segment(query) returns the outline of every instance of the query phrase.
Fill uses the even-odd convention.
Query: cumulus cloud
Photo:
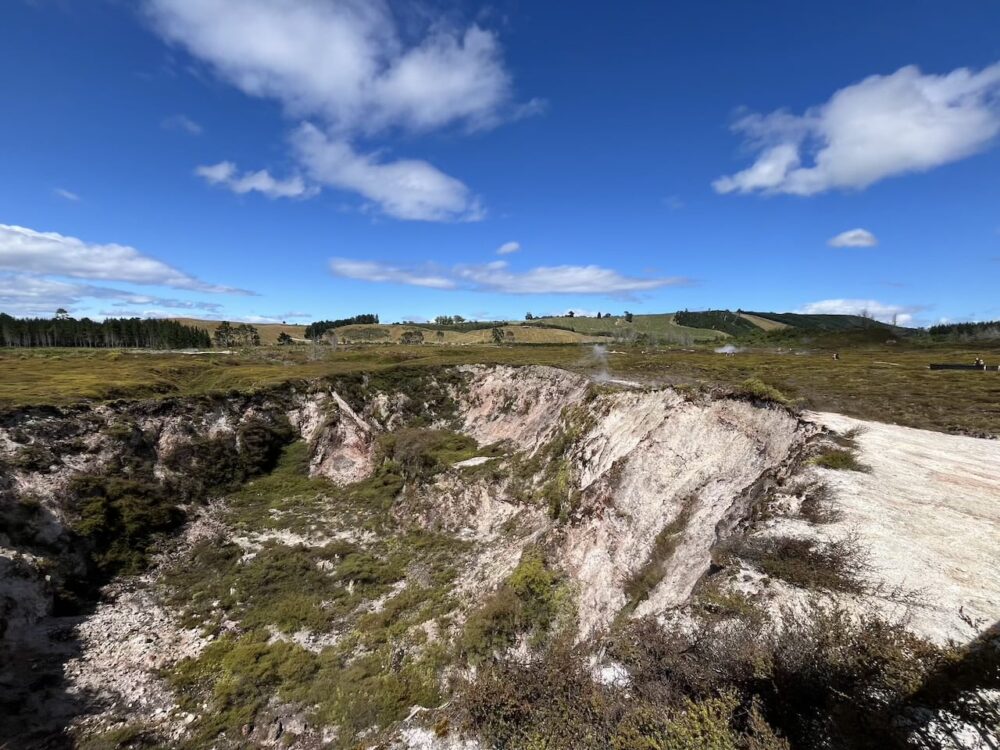
[[[520,251],[521,247],[519,242],[512,241],[502,244],[496,251],[498,255],[506,255],[515,253]]]
[[[614,270],[594,265],[580,266],[567,265],[534,268],[521,272],[511,270],[507,262],[500,260],[478,265],[459,265],[445,271],[410,269],[377,262],[336,258],[331,261],[330,268],[336,276],[368,281],[397,283],[448,290],[456,289],[517,294],[601,294],[624,296],[660,288],[688,284],[689,280],[680,277],[646,278],[626,276]]]
[[[886,304],[875,300],[855,299],[828,299],[806,304],[796,312],[806,314],[827,314],[862,315],[887,323],[893,323],[903,326],[913,323],[914,315],[926,309],[925,305],[902,305]]]
[[[162,36],[208,64],[218,76],[249,95],[279,101],[289,117],[314,121],[293,139],[304,168],[319,184],[359,193],[396,219],[453,220],[482,215],[477,201],[465,185],[421,160],[386,161],[381,155],[358,153],[356,139],[403,130],[420,133],[451,125],[474,131],[541,110],[539,101],[516,105],[497,35],[475,24],[459,28],[440,21],[418,33],[409,27],[404,34],[387,0],[343,0],[335,3],[306,0],[144,0],[152,25]]]
[[[249,293],[242,290],[207,283],[127,246],[115,244],[95,244],[53,232],[40,232],[19,226],[0,224],[0,270],[35,274],[64,276],[83,279],[115,280],[140,284],[158,285],[194,291],[220,293]]]
[[[79,202],[82,198],[77,194],[64,188],[58,187],[53,190],[54,194],[66,200],[73,202]]]
[[[828,102],[796,115],[783,111],[745,115],[734,123],[733,130],[743,135],[758,157],[750,167],[712,183],[718,193],[755,192],[812,195],[832,189],[863,189],[880,180],[905,173],[925,171],[969,156],[989,147],[1000,131],[1000,62],[976,72],[962,67],[944,75],[924,74],[915,66],[906,66],[889,75],[875,75],[835,92]]]
[[[857,228],[840,233],[828,241],[828,246],[837,248],[850,247],[872,247],[877,245],[878,241],[874,234],[867,230],[862,228]]]
[[[292,135],[292,144],[296,154],[311,179],[321,184],[358,193],[387,215],[400,219],[434,221],[474,221],[483,217],[484,213],[479,201],[462,182],[445,174],[425,161],[409,159],[380,162],[376,156],[357,153],[347,141],[332,138],[311,124],[304,124]]]
[[[258,192],[270,198],[294,198],[308,196],[314,192],[300,176],[293,176],[283,180],[275,178],[266,170],[262,170],[240,174],[235,163],[224,161],[216,164],[200,166],[195,169],[195,173],[213,185],[225,187],[238,194],[245,194],[251,192]]]
[[[389,4],[383,0],[344,0],[335,3],[297,0],[148,0],[146,6],[159,33],[211,65],[217,75],[252,96],[279,100],[292,117],[320,117],[339,132],[374,132],[394,125],[421,131],[460,121],[474,128],[494,125],[511,100],[511,79],[504,66],[497,36],[475,24],[461,30],[438,24],[411,45],[403,38]]]
[[[204,132],[201,125],[187,116],[182,114],[177,114],[166,118],[161,122],[161,126],[165,129],[181,132],[191,135],[200,135]]]

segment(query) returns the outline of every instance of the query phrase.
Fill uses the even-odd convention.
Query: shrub
[[[869,472],[871,468],[863,464],[858,461],[854,452],[850,450],[840,449],[832,449],[818,455],[812,459],[812,463],[823,468],[838,470],[846,470],[862,472]]]
[[[682,500],[682,506],[676,518],[661,530],[655,539],[653,547],[645,564],[625,582],[625,592],[629,601],[625,612],[630,612],[648,596],[665,575],[665,568],[673,554],[682,537],[697,498],[692,496]]]
[[[477,448],[476,442],[470,437],[446,430],[413,428],[403,428],[380,436],[380,447],[382,455],[399,465],[407,477],[426,479],[443,470],[453,463],[475,455]]]
[[[184,518],[180,509],[169,500],[161,487],[153,482],[93,475],[83,475],[72,479],[68,490],[77,500],[78,506],[71,527],[75,533],[85,538],[91,550],[91,556],[98,570],[103,574],[124,573],[129,574],[141,572],[148,563],[147,555],[155,535],[178,527]]]
[[[789,405],[791,401],[786,395],[776,388],[763,382],[757,378],[751,378],[744,381],[734,394],[737,398],[743,398],[751,400],[774,403],[785,406]]]
[[[550,633],[564,600],[560,576],[546,566],[540,554],[534,551],[524,553],[518,565],[504,584],[477,610],[468,617],[462,638],[462,651],[472,662],[477,662],[512,645],[520,634],[531,634],[536,645],[542,642]]]
[[[856,537],[851,536],[828,542],[785,536],[756,536],[735,541],[717,552],[717,562],[727,563],[731,557],[738,557],[753,564],[766,574],[802,588],[861,593],[869,590],[863,576],[868,569],[867,556]]]

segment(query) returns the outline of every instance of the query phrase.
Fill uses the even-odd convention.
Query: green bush
[[[77,506],[71,530],[85,539],[97,568],[103,574],[125,573],[130,574],[141,572],[148,564],[148,551],[157,534],[177,528],[183,521],[183,513],[166,495],[162,487],[154,482],[94,475],[83,475],[72,479],[68,491],[76,498]]]
[[[859,462],[854,452],[850,450],[840,449],[832,449],[818,455],[812,459],[812,463],[823,468],[838,470],[845,470],[863,472],[869,472],[871,468]]]
[[[756,536],[735,541],[716,552],[716,561],[727,565],[734,556],[749,562],[768,575],[799,587],[812,590],[821,589],[851,593],[863,593],[869,588],[865,581],[865,575],[869,568],[865,551],[854,536],[824,542],[808,539],[785,536]]]
[[[785,406],[790,405],[791,401],[786,395],[776,388],[763,382],[757,378],[751,378],[744,381],[734,394],[735,396],[752,400],[773,403]]]
[[[520,634],[530,634],[537,646],[548,636],[565,600],[565,592],[559,574],[547,568],[541,555],[533,550],[524,554],[518,565],[506,581],[481,607],[469,615],[462,637],[462,651],[474,663],[512,646]]]

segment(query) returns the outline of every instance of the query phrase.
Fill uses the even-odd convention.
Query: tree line
[[[352,317],[335,320],[326,320],[316,321],[306,326],[304,334],[305,338],[313,340],[320,338],[329,330],[348,325],[363,324],[379,324],[379,318],[377,314],[361,314]]]
[[[102,321],[95,321],[88,318],[74,319],[61,313],[54,318],[16,318],[0,312],[0,347],[75,347],[172,349],[181,348],[208,348],[212,343],[209,334],[204,330],[167,319],[109,318]]]
[[[988,339],[1000,338],[1000,320],[993,321],[952,323],[933,325],[928,328],[928,332],[933,336],[944,336],[957,338]]]

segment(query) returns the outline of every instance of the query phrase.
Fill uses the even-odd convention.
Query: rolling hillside
[[[284,332],[296,339],[304,339],[305,326],[301,325],[278,323],[280,324],[253,324],[260,334],[262,345],[276,345],[279,334]],[[193,318],[172,318],[178,322],[208,331],[211,336],[221,321],[199,319]],[[237,325],[240,321],[233,320],[228,322]]]
[[[617,338],[629,338],[639,334],[645,334],[657,343],[680,343],[687,344],[724,338],[729,335],[722,331],[681,325],[675,322],[675,314],[670,313],[663,314],[635,315],[632,322],[628,323],[623,316],[608,317],[599,319],[588,317],[548,317],[535,319],[531,322],[564,327],[584,334],[610,334]]]
[[[603,318],[575,316],[544,317],[526,321],[511,321],[501,326],[509,344],[560,344],[606,342],[616,341],[687,346],[693,344],[765,334],[783,335],[812,334],[881,333],[898,330],[889,325],[859,316],[710,310],[706,311],[635,315],[631,323],[621,316]],[[339,342],[350,344],[399,344],[405,334],[422,336],[422,343],[452,345],[493,343],[492,323],[470,330],[470,326],[443,327],[426,324],[354,324],[335,329]],[[255,324],[264,345],[274,345],[283,331],[299,342],[304,341],[305,326],[290,324]],[[179,322],[213,333],[220,321],[191,318],[173,318]]]

